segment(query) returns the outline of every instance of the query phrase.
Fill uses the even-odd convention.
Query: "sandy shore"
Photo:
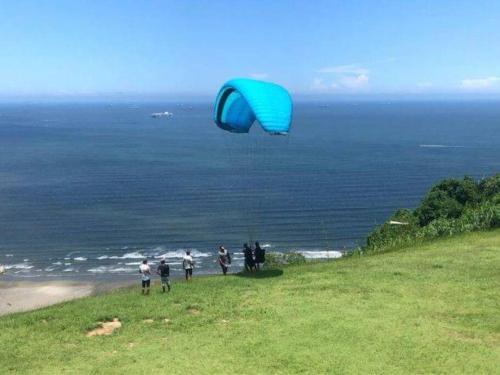
[[[61,302],[84,297],[100,292],[106,289],[110,289],[114,287],[123,286],[123,284],[108,284],[105,288],[101,283],[83,282],[55,281],[39,282],[18,282],[0,281],[0,316],[15,312],[32,310]]]

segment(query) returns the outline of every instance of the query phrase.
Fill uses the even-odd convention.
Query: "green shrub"
[[[269,269],[278,269],[283,267],[287,265],[295,265],[302,264],[306,262],[306,258],[301,254],[297,252],[284,253],[274,252],[268,252],[266,255],[265,267]]]
[[[265,261],[264,266],[266,268],[272,269],[279,268],[281,267],[283,263],[282,259],[283,255],[282,253],[274,252],[267,252]]]
[[[497,203],[500,199],[500,173],[493,176],[484,179],[480,181],[478,186],[481,196],[483,200],[493,199],[493,198],[497,197]]]
[[[285,258],[286,264],[291,265],[297,265],[306,263],[306,258],[301,253],[295,252],[289,252],[291,253],[286,253]]]
[[[425,198],[420,207],[416,211],[415,213],[421,226],[425,226],[434,220],[441,218],[456,218],[460,216],[463,209],[463,205],[445,192],[440,190],[436,190],[430,192]]]
[[[392,225],[387,222],[375,229],[367,238],[365,250],[370,251],[383,251],[393,248],[407,245],[424,240],[466,232],[500,227],[500,174],[476,182],[467,176],[462,180],[451,179],[442,181],[432,188],[415,211],[404,209],[399,210],[389,219],[405,223],[407,225]]]

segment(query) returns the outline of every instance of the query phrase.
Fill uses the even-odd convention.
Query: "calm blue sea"
[[[90,104],[0,105],[0,262],[13,277],[80,277],[136,274],[139,262],[146,256],[153,262],[166,255],[175,272],[180,272],[180,257],[185,249],[193,249],[200,273],[216,271],[215,254],[218,245],[223,244],[235,253],[235,270],[241,262],[240,248],[243,242],[258,240],[270,250],[282,251],[299,250],[312,257],[329,255],[324,251],[348,249],[362,243],[366,235],[398,208],[415,206],[432,184],[443,178],[470,175],[478,178],[500,172],[500,102],[471,102],[371,103],[338,102],[330,104],[297,103],[290,137],[271,136],[262,132],[257,124],[248,135],[226,133],[211,122],[211,104]],[[161,111],[173,111],[174,117],[154,119],[149,114]]]

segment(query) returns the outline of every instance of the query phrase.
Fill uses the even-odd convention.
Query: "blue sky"
[[[225,80],[234,77],[255,77],[281,83],[296,95],[314,95],[318,96],[404,94],[430,95],[467,94],[498,95],[500,91],[500,1],[462,1],[458,0],[412,1],[321,1],[238,0],[133,1],[55,1],[0,0],[0,98],[49,96],[62,97],[86,96],[91,97],[119,95],[145,97],[187,95],[212,95]]]

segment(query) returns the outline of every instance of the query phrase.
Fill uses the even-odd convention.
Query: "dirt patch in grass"
[[[486,335],[482,338],[476,337],[471,333],[466,333],[453,330],[449,330],[447,333],[449,337],[450,337],[458,341],[479,345],[486,345],[490,347],[497,348],[500,342],[500,334],[493,333]]]
[[[117,318],[115,318],[111,321],[107,322],[100,322],[101,327],[92,330],[87,332],[86,335],[88,337],[110,335],[112,334],[114,330],[119,328],[123,325],[122,324]]]
[[[195,315],[199,315],[201,312],[199,308],[195,306],[188,306],[186,310],[188,314]]]
[[[448,330],[448,336],[458,341],[467,342],[473,344],[483,344],[483,340],[481,339],[465,333],[452,330]]]

